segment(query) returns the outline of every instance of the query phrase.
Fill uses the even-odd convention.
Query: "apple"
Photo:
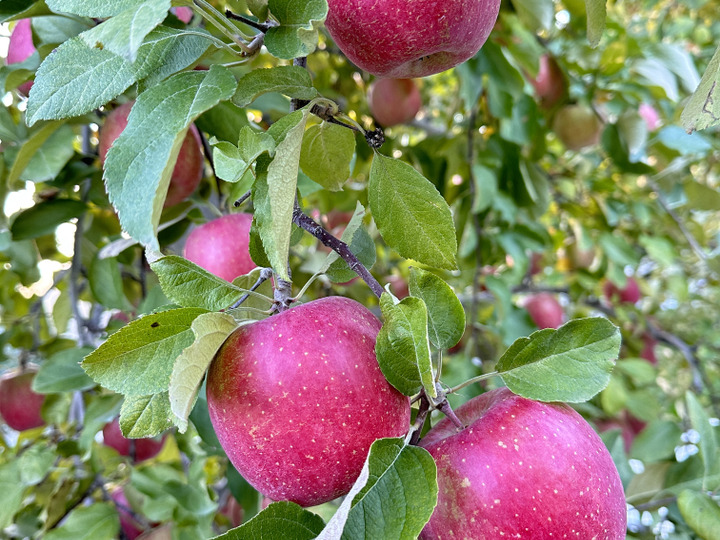
[[[622,484],[610,454],[597,434],[579,414],[566,404],[537,402],[515,395],[506,388],[500,388],[474,398],[454,411],[466,427],[460,431],[445,417],[419,443],[436,459],[439,490],[437,505],[430,520],[420,535],[420,539],[463,538],[471,539],[528,538],[563,538],[624,540],[626,531],[626,506]]]
[[[528,298],[524,305],[537,327],[541,329],[550,328],[557,328],[563,324],[564,316],[564,312],[556,297],[548,293],[539,293]]]
[[[143,533],[146,529],[143,524],[138,521],[133,514],[132,509],[125,495],[123,488],[118,488],[110,492],[110,497],[115,504],[118,512],[122,531],[128,540],[134,540]]]
[[[117,418],[103,427],[103,440],[105,445],[114,448],[120,455],[129,456],[136,462],[144,461],[157,455],[163,447],[167,434],[160,439],[149,438],[133,439],[124,438]]]
[[[189,7],[174,7],[173,10],[176,17],[181,21],[187,24],[192,20],[193,16],[193,10]]]
[[[661,124],[660,116],[656,109],[647,103],[644,103],[639,106],[638,110],[638,114],[642,117],[646,124],[648,131],[652,132],[659,128]]]
[[[169,207],[185,200],[194,192],[202,179],[204,170],[204,158],[201,138],[199,132],[195,126],[191,125],[186,135],[179,152],[175,166],[173,170],[164,206]],[[134,102],[127,102],[109,113],[100,132],[98,149],[100,160],[104,163],[108,150],[127,125],[127,120]]]
[[[37,51],[33,43],[32,31],[30,18],[18,20],[10,36],[8,46],[6,60],[7,65],[23,62]],[[21,95],[27,96],[34,81],[27,81],[16,88]]]
[[[540,57],[538,74],[536,78],[530,81],[535,90],[536,95],[539,99],[542,106],[546,108],[551,108],[558,103],[565,97],[567,86],[564,73],[554,58],[548,54],[544,54]]]
[[[655,346],[657,345],[657,341],[648,333],[645,333],[643,337],[644,346],[639,356],[654,365],[658,364],[657,363],[657,358],[655,354]]]
[[[0,378],[0,416],[9,427],[17,431],[22,431],[44,426],[45,422],[41,415],[41,409],[45,399],[44,395],[33,392],[31,387],[37,368],[28,366],[24,371],[16,370],[7,373]]]
[[[625,303],[634,304],[640,300],[641,294],[638,283],[634,278],[630,277],[627,279],[625,287],[621,289],[610,281],[606,281],[603,287],[603,293],[607,300],[611,302],[617,298],[620,302]]]
[[[568,246],[567,251],[568,256],[573,269],[589,269],[594,263],[596,256],[595,249],[582,249],[577,242],[574,242]]]
[[[415,118],[422,104],[420,92],[415,82],[411,79],[378,79],[371,84],[368,94],[368,104],[372,115],[378,124],[385,127],[408,123]]]
[[[252,214],[237,213],[227,215],[210,221],[193,229],[187,238],[184,248],[184,257],[221,278],[230,281],[239,276],[246,274],[256,267],[249,253],[250,230],[252,222]]]
[[[599,432],[603,432],[615,429],[620,429],[625,452],[629,452],[636,437],[646,426],[646,422],[642,421],[625,411],[624,411],[616,418],[599,420],[595,422]]]
[[[475,55],[488,38],[499,13],[500,0],[455,0],[411,2],[404,0],[328,0],[328,14],[325,22],[326,28],[337,45],[349,60],[362,69],[379,77],[401,79],[424,77],[450,69]]]
[[[539,252],[533,252],[530,257],[528,273],[533,276],[541,273],[544,267],[543,260],[543,254]]]
[[[402,299],[409,296],[409,287],[407,281],[404,277],[395,274],[391,274],[385,278],[384,283],[389,284],[393,293],[397,298]]]
[[[553,128],[558,138],[568,149],[577,151],[589,146],[596,145],[599,141],[603,124],[594,111],[589,106],[577,105],[566,105],[558,111],[553,122]]]
[[[319,214],[314,218],[317,222],[318,218],[322,223],[323,227],[329,230],[335,229],[336,227],[343,226],[347,226],[353,216],[353,212],[346,212],[338,210],[330,210],[327,214],[320,216]]]
[[[409,428],[410,414],[409,398],[396,391],[383,376],[375,355],[375,342],[381,323],[368,309],[353,300],[340,297],[325,297],[292,308],[264,320],[240,327],[225,342],[211,363],[207,378],[207,402],[211,421],[222,447],[237,470],[260,493],[275,501],[290,500],[302,506],[314,506],[334,499],[348,492],[360,473],[371,444],[378,438],[403,436]]]

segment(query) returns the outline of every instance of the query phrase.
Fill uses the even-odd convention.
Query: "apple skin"
[[[422,104],[420,92],[415,82],[411,79],[378,79],[371,84],[368,94],[368,104],[372,115],[378,124],[385,127],[408,123],[415,118]]]
[[[32,31],[30,18],[18,20],[10,36],[6,60],[7,65],[23,62],[37,51],[33,43]],[[27,96],[33,84],[33,81],[27,81],[19,86],[17,90],[22,96]]]
[[[181,146],[171,178],[166,198],[164,203],[164,207],[172,206],[188,198],[197,188],[202,179],[204,170],[204,160],[201,137],[196,127],[191,125]],[[134,102],[126,102],[109,113],[100,132],[98,149],[100,160],[104,164],[107,153],[111,146],[127,125],[129,115]]]
[[[144,532],[142,524],[138,522],[128,510],[131,507],[121,487],[110,492],[110,496],[116,505],[119,516],[122,531],[128,540],[134,540]]]
[[[626,506],[622,484],[609,452],[591,426],[569,406],[559,403],[542,403],[516,396],[506,388],[500,388],[472,399],[455,411],[466,428],[458,433],[447,417],[432,428],[420,443],[435,459],[438,469],[438,503],[432,516],[419,538],[424,540],[454,538],[471,538],[475,540],[494,540],[500,538],[564,538],[624,540],[626,532]]]
[[[646,124],[648,131],[652,132],[659,128],[661,124],[660,116],[656,109],[647,103],[644,103],[639,106],[638,110],[638,114],[642,117]]]
[[[551,108],[560,102],[566,95],[566,90],[567,86],[564,74],[557,62],[550,54],[544,54],[540,57],[538,74],[536,78],[530,80],[535,90],[536,95],[539,99],[542,106],[546,108]]]
[[[408,79],[427,76],[447,70],[474,56],[487,39],[496,21],[499,12],[500,0],[427,0],[410,2],[406,0],[329,0],[326,28],[337,45],[350,61],[363,70],[382,78]]]
[[[653,365],[657,365],[657,358],[655,352],[655,346],[657,345],[657,341],[649,334],[647,333],[643,336],[644,346],[639,356],[647,361]]]
[[[252,214],[237,213],[227,215],[208,222],[193,229],[187,238],[184,248],[184,257],[221,278],[230,281],[239,276],[246,274],[256,267],[249,253],[250,230],[252,222]]]
[[[601,121],[591,108],[583,105],[567,105],[559,110],[556,115],[553,122],[553,128],[559,140],[570,150],[578,151],[589,146],[596,145],[599,141],[603,125]]]
[[[113,448],[120,454],[124,456],[131,456],[131,444],[134,443],[134,462],[140,462],[149,459],[155,456],[162,450],[166,438],[166,434],[159,440],[151,438],[131,439],[125,438],[122,434],[118,419],[116,419],[104,426],[103,430],[104,444]]]
[[[192,20],[193,16],[193,10],[189,7],[174,7],[174,12],[175,16],[181,21],[187,24]]]
[[[634,304],[640,300],[641,294],[638,283],[633,277],[627,278],[626,286],[622,289],[618,288],[615,284],[610,281],[606,281],[603,287],[603,292],[606,299],[610,302],[618,298],[621,303]]]
[[[552,295],[548,293],[540,293],[529,297],[524,306],[539,329],[551,328],[557,328],[563,324],[564,317],[564,313],[563,309],[556,298]]]
[[[264,320],[241,327],[228,338],[211,363],[207,379],[207,398],[210,417],[219,441],[232,463],[245,479],[262,494],[274,501],[289,500],[306,507],[327,502],[347,493],[360,473],[371,444],[378,438],[403,436],[409,428],[410,414],[409,398],[396,391],[383,376],[375,355],[375,342],[381,323],[368,309],[353,300],[340,297],[325,297],[293,308]]]
[[[36,372],[36,368],[27,368],[24,372],[12,371],[0,377],[0,416],[9,427],[17,431],[23,431],[43,426],[45,422],[40,413],[46,396],[32,392],[31,385]]]

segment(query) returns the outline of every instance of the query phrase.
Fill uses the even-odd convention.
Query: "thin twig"
[[[409,442],[410,445],[417,445],[420,439],[422,429],[430,409],[430,403],[424,391],[420,394],[420,402],[417,416],[413,428],[413,432]]]
[[[233,206],[236,208],[242,205],[246,200],[250,198],[252,194],[252,190],[248,190],[245,194],[242,195],[239,199],[235,201]]]
[[[215,182],[218,193],[218,197],[222,199],[221,183],[216,173],[212,150],[206,137],[201,130],[197,130],[200,136],[201,141],[204,153],[207,160],[210,165]]]
[[[244,294],[234,303],[227,309],[230,310],[236,309],[244,302],[248,299],[252,292],[254,292],[266,281],[272,277],[272,269],[268,268],[262,268],[260,271],[260,275],[257,281],[250,287],[249,291]]]
[[[263,33],[265,33],[271,28],[279,25],[273,21],[268,21],[264,23],[259,22],[242,15],[236,14],[230,10],[226,10],[224,15],[230,19],[239,21],[246,25],[258,30]]]

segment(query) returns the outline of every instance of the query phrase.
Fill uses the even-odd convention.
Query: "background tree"
[[[568,402],[601,433],[625,491],[629,538],[715,538],[720,527],[718,429],[720,414],[720,287],[718,148],[720,29],[713,1],[504,0],[485,46],[459,66],[403,85],[419,90],[422,106],[395,124],[373,117],[367,94],[378,78],[350,63],[340,49],[376,26],[357,19],[354,33],[334,31],[331,9],[351,2],[271,0],[184,1],[0,0],[3,106],[0,111],[0,345],[0,538],[209,538],[241,525],[239,532],[302,538],[415,538],[428,522],[438,496],[436,468],[422,436],[444,416],[465,425],[475,419],[452,413],[471,398],[504,385],[527,399]],[[250,335],[291,317],[294,302],[309,307],[326,295],[351,297],[384,321],[358,334],[376,341],[378,363],[399,406],[395,422],[413,406],[409,432],[375,442],[349,495],[310,508],[264,499],[230,464],[211,423],[203,380],[214,355],[237,328]],[[179,167],[197,168],[197,140],[204,151],[203,177],[193,193],[164,207]],[[103,164],[97,153],[114,112],[135,102]],[[529,307],[537,297],[553,299],[554,322],[539,322]],[[240,227],[199,228],[231,213],[246,215]],[[382,515],[382,508],[405,517],[364,527],[363,514]],[[426,73],[386,64],[363,68],[407,77]],[[300,420],[297,433],[305,439],[327,419]],[[212,252],[229,256],[224,269],[211,266]],[[385,47],[375,57],[397,63],[395,50]],[[299,320],[298,337],[322,331]],[[186,242],[191,229],[197,231],[192,256]],[[292,421],[296,411],[289,404],[280,419]],[[339,336],[329,348],[345,353]]]

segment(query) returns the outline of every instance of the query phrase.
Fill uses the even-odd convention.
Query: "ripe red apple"
[[[9,427],[17,431],[22,431],[46,425],[40,412],[46,396],[32,392],[31,385],[36,372],[36,368],[26,368],[25,371],[12,371],[0,377],[0,416]]]
[[[392,274],[385,278],[384,283],[389,284],[393,293],[397,298],[402,299],[409,296],[409,286],[406,279],[400,275]]]
[[[193,15],[193,10],[189,7],[176,7],[173,8],[175,16],[180,20],[185,23],[189,23],[192,19]]]
[[[249,253],[249,233],[252,221],[252,214],[238,213],[226,215],[208,222],[193,229],[187,239],[184,249],[184,257],[221,278],[230,281],[249,272],[256,267]]]
[[[261,493],[275,501],[289,500],[306,507],[321,504],[347,493],[361,471],[370,446],[377,438],[402,436],[408,431],[410,415],[409,399],[391,387],[379,369],[374,349],[380,322],[368,309],[353,300],[340,297],[325,297],[293,308],[264,320],[241,327],[231,335],[215,356],[207,376],[207,398],[210,417],[219,441],[233,464],[246,480]]]
[[[193,193],[202,179],[204,168],[204,160],[201,137],[195,125],[191,125],[186,135],[179,152],[175,166],[173,170],[164,206],[168,207],[183,201]],[[98,149],[100,160],[104,164],[106,155],[110,147],[127,125],[127,120],[134,102],[128,102],[113,110],[107,117],[100,132]]]
[[[652,132],[659,128],[661,124],[660,116],[656,109],[647,103],[644,103],[639,106],[638,111],[639,115],[643,118],[647,126],[648,131]]]
[[[553,122],[553,128],[558,138],[568,149],[577,151],[583,148],[597,144],[599,141],[602,128],[602,122],[591,108],[583,105],[567,105],[559,110],[556,115]]]
[[[134,540],[144,532],[145,528],[133,515],[131,507],[126,497],[122,488],[118,488],[110,492],[111,499],[115,502],[119,517],[122,531],[128,540]]]
[[[430,520],[420,535],[421,539],[459,538],[495,540],[501,538],[565,538],[619,540],[626,538],[626,507],[622,484],[609,452],[591,426],[569,406],[559,403],[542,403],[516,396],[506,388],[497,389],[472,399],[454,412],[467,428],[459,432],[446,417],[432,428],[420,443],[436,459],[439,488],[438,503]]]
[[[103,427],[103,436],[104,444],[113,448],[122,455],[132,457],[135,462],[143,461],[151,458],[157,455],[161,450],[165,442],[167,435],[163,435],[161,439],[148,438],[134,439],[124,438],[117,418]]]
[[[422,104],[420,92],[415,82],[411,79],[378,79],[371,84],[368,94],[368,104],[372,115],[377,123],[385,127],[408,123],[415,118]]]
[[[611,302],[617,298],[620,302],[625,303],[634,304],[640,300],[641,294],[638,283],[634,278],[630,277],[627,279],[625,287],[622,289],[618,288],[615,284],[610,281],[606,281],[603,287],[604,295],[609,302]]]
[[[564,73],[554,58],[548,54],[544,54],[540,57],[538,74],[536,78],[530,81],[542,106],[546,108],[551,108],[562,100],[566,94],[567,86]]]
[[[31,56],[36,50],[33,41],[31,22],[31,18],[18,20],[10,36],[9,41],[6,60],[7,65],[9,65],[22,62]],[[21,95],[27,96],[34,81],[27,81],[16,88]]]
[[[657,363],[657,358],[655,352],[655,346],[657,345],[657,341],[648,333],[643,335],[644,346],[640,354],[640,358],[642,358],[654,365],[658,364]]]
[[[564,312],[556,297],[548,293],[539,293],[528,298],[523,306],[528,312],[538,328],[542,329],[549,328],[557,328],[563,324],[564,316]]]
[[[409,2],[405,0],[328,0],[329,9],[325,24],[328,31],[335,42],[348,59],[360,68],[379,77],[405,79],[427,76],[447,70],[474,56],[488,38],[499,13],[500,0],[428,0]]]

